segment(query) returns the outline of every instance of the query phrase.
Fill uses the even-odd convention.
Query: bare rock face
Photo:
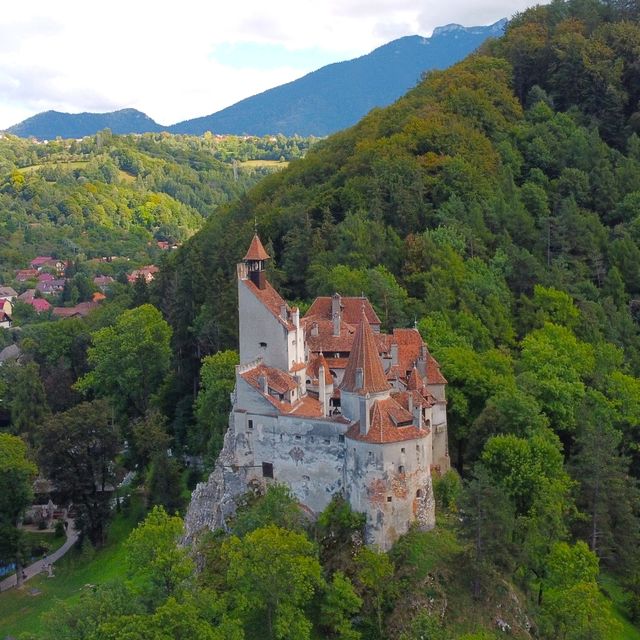
[[[184,520],[185,528],[183,544],[190,545],[195,541],[199,533],[205,530],[227,529],[227,520],[234,515],[236,510],[236,499],[248,490],[242,474],[238,469],[235,453],[236,443],[236,434],[232,423],[225,434],[222,450],[219,455],[214,469],[206,482],[198,484],[192,494],[190,504]]]

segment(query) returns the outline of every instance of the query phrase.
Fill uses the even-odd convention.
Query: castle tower
[[[259,359],[266,365],[288,372],[295,372],[300,378],[299,394],[306,394],[304,370],[305,362],[304,333],[297,308],[291,308],[271,285],[266,278],[265,265],[270,258],[257,234],[254,234],[248,250],[241,263],[237,265],[238,283],[240,363],[246,364]]]
[[[361,428],[366,430],[369,421],[367,416],[374,400],[388,397],[391,387],[386,378],[374,336],[371,327],[363,314],[355,334],[347,366],[340,386],[342,413],[349,420],[360,420]]]
[[[258,289],[263,290],[266,288],[265,262],[270,259],[256,232],[253,237],[252,241],[243,261],[246,265],[249,277]]]

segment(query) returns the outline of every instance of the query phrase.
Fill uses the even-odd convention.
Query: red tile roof
[[[24,301],[29,304],[33,306],[35,310],[39,313],[47,311],[51,308],[51,304],[46,300],[42,298],[33,298],[29,300],[25,299]]]
[[[281,311],[283,305],[287,308],[287,318],[289,318],[290,309],[284,300],[268,281],[265,281],[265,289],[260,289],[250,280],[244,279],[240,281],[264,304],[279,321],[285,327],[290,330],[294,330],[294,325],[289,319],[285,320],[282,318]]]
[[[333,384],[333,377],[331,376],[329,364],[322,353],[311,357],[307,369],[308,373],[311,374],[312,378],[319,381],[319,369],[321,365],[324,366],[324,378],[326,384]]]
[[[37,269],[24,269],[16,271],[16,280],[21,282],[37,277],[38,273]]]
[[[413,420],[413,416],[392,398],[378,400],[373,403],[370,416],[370,428],[366,435],[360,434],[360,422],[355,422],[347,431],[346,436],[351,439],[376,444],[398,442],[426,437],[429,432],[418,428],[413,423],[407,426],[396,426],[406,421]]]
[[[260,240],[257,234],[254,235],[248,250],[243,260],[246,261],[262,261],[266,260],[270,258]]]
[[[38,256],[31,261],[30,264],[32,268],[36,268],[54,260],[52,256]]]
[[[314,417],[324,417],[324,408],[320,401],[309,396],[306,396],[298,402],[294,404],[291,410],[289,413],[297,416]]]
[[[333,336],[333,322],[330,320],[322,319],[316,316],[312,318],[305,317],[305,335],[308,347],[313,352],[324,352],[328,354],[343,352],[350,353],[357,326],[345,322],[341,322],[339,336]],[[317,336],[312,335],[314,324],[317,325]]]
[[[277,392],[283,394],[297,388],[297,383],[294,378],[279,369],[266,366],[267,365],[259,365],[241,374],[242,378],[254,387],[262,391],[262,386],[259,380],[261,377],[265,377],[269,388]]]
[[[98,304],[97,302],[82,302],[73,307],[54,307],[52,312],[54,316],[62,318],[74,317],[78,316],[83,317],[87,316],[93,309],[97,308]]]
[[[263,365],[259,365],[254,368],[240,374],[243,379],[262,394],[280,413],[309,417],[321,417],[325,414],[323,406],[317,399],[306,396],[293,403],[275,397],[269,394],[264,394],[260,379],[263,375],[267,381],[267,386],[276,392],[283,394],[297,388],[297,383],[293,378],[281,370]]]
[[[422,390],[424,383],[418,371],[416,366],[414,365],[407,381],[407,389],[412,390]]]
[[[375,311],[366,297],[341,297],[341,321],[357,326],[359,323],[364,305],[365,315],[369,323],[375,325],[380,326],[381,322]],[[317,297],[305,315],[305,318],[316,316],[328,320],[332,320],[332,297]]]
[[[440,371],[440,366],[436,359],[428,353],[427,360],[427,384],[447,384],[447,381]]]
[[[349,359],[340,388],[344,391],[355,392],[361,394],[381,392],[391,388],[386,379],[375,338],[370,325],[363,315],[355,335]],[[356,371],[362,369],[362,386],[357,388]]]

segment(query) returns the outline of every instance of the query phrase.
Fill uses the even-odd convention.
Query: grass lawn
[[[80,161],[76,160],[72,161],[54,160],[53,161],[45,163],[26,166],[17,169],[18,172],[23,173],[32,173],[46,166],[59,166],[66,169],[85,168],[89,160],[82,160]]]
[[[615,617],[622,626],[621,632],[611,636],[611,640],[640,640],[640,629],[629,621],[626,608],[625,593],[613,576],[606,574],[601,574],[599,580],[602,590],[613,604],[613,612]]]
[[[253,168],[257,168],[266,167],[272,169],[283,169],[287,167],[289,163],[288,161],[270,160],[249,160],[238,163],[240,167]]]
[[[37,634],[43,629],[42,614],[54,608],[57,600],[74,600],[88,584],[94,585],[107,582],[125,573],[125,559],[122,543],[143,515],[142,501],[134,499],[127,515],[119,514],[110,525],[107,547],[93,553],[83,553],[75,549],[71,551],[55,565],[55,578],[50,579],[45,576],[39,576],[28,581],[22,590],[13,589],[0,594],[0,638],[7,636],[17,637],[20,633],[27,632]],[[39,590],[39,595],[30,595],[33,590]]]

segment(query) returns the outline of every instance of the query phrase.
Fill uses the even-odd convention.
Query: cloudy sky
[[[137,108],[165,126],[197,116],[207,115],[256,93],[299,77],[323,65],[359,56],[386,42],[405,35],[430,35],[435,26],[455,22],[468,26],[492,23],[536,2],[532,0],[262,0],[154,0],[112,0],[108,2],[25,0],[4,3],[0,15],[0,130],[44,110],[104,112],[127,107]]]

